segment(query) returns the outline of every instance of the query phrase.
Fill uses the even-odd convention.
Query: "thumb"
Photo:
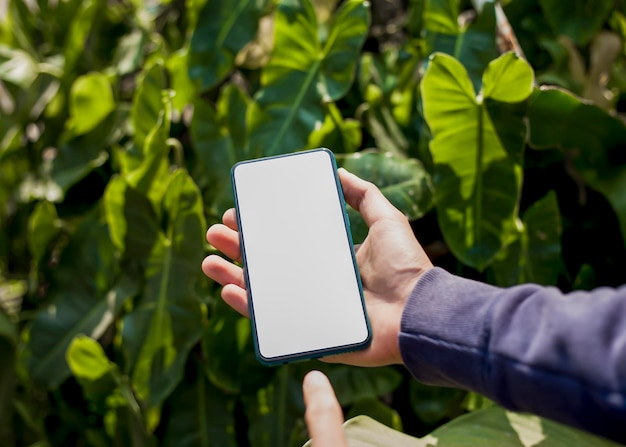
[[[361,214],[368,227],[370,227],[378,220],[385,218],[397,219],[398,217],[403,216],[401,212],[395,208],[374,184],[366,181],[349,172],[343,168],[339,168],[338,172],[342,185],[345,201],[353,208]]]
[[[347,447],[347,444],[343,428],[343,417],[342,410],[336,397],[333,389],[327,377],[322,373],[318,371],[311,371],[305,376],[303,384],[303,391],[306,408],[305,419],[314,447]]]

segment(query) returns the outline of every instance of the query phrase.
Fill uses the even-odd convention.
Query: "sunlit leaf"
[[[476,96],[466,71],[459,62],[447,55],[441,54],[433,56],[421,85],[424,114],[433,136],[430,147],[435,165],[435,201],[440,225],[445,239],[452,251],[463,263],[483,270],[506,244],[515,228],[522,173],[521,158],[526,133],[522,109],[505,103],[518,101],[530,95],[532,87],[532,70],[526,62],[516,63],[517,57],[511,52],[490,63],[483,77],[483,92],[497,96]],[[507,93],[509,83],[516,93]],[[497,88],[492,85],[500,82],[504,84]]]
[[[107,77],[101,73],[91,73],[77,78],[72,85],[69,97],[70,123],[70,131],[75,135],[80,135],[88,132],[92,130],[110,114],[114,110],[115,106],[111,85]]]
[[[305,148],[310,134],[324,119],[323,101],[337,100],[346,93],[352,82],[358,54],[367,32],[369,21],[368,7],[363,0],[351,0],[344,2],[335,15],[326,38],[322,39],[314,9],[309,0],[280,3],[275,16],[275,45],[271,60],[262,72],[262,89],[256,98],[256,106],[250,109],[250,124],[252,131],[250,136],[251,154],[255,156],[285,153]]]
[[[313,131],[310,136],[308,145],[312,147],[326,147],[337,153],[350,153],[354,152],[360,147],[362,139],[361,126],[357,120],[351,119],[344,119],[339,110],[334,103],[329,103],[327,106],[326,116],[321,127]]]
[[[96,380],[100,378],[111,371],[113,365],[106,356],[102,347],[98,342],[89,337],[83,335],[79,335],[73,339],[66,352],[68,365],[75,376],[82,379],[92,380]]]

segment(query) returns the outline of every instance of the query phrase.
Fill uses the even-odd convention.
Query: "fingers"
[[[245,283],[243,275],[243,269],[219,256],[215,255],[210,255],[202,262],[202,271],[210,278],[222,285],[233,284],[245,290]]]
[[[225,302],[238,312],[244,316],[249,317],[248,300],[242,268],[216,255],[211,255],[204,259],[202,266],[203,272],[209,277],[223,286],[221,295]]]
[[[235,310],[245,317],[249,318],[249,309],[248,304],[247,293],[245,289],[237,286],[233,284],[229,284],[224,286],[221,293],[223,300]]]
[[[338,171],[342,185],[345,199],[347,203],[361,214],[368,227],[371,227],[374,222],[383,218],[397,218],[401,213],[387,200],[379,189],[373,184],[361,179],[355,175],[350,173],[341,167]]]
[[[305,419],[314,447],[347,447],[343,426],[343,416],[342,411],[333,389],[327,377],[322,373],[318,371],[311,371],[305,377],[303,383],[303,391],[306,408]]]
[[[226,225],[216,224],[209,227],[206,234],[206,238],[208,242],[228,257],[238,262],[241,262],[241,252],[238,232]]]
[[[224,224],[225,225],[233,230],[237,231],[238,229],[236,214],[236,212],[234,208],[232,208],[227,210],[224,214],[222,218],[222,220]]]

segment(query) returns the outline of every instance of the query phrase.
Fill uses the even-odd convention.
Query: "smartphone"
[[[232,168],[231,174],[254,341],[257,357],[263,363],[270,365],[346,352],[367,347],[371,339],[371,330],[367,314],[342,191],[333,153],[323,148],[289,154],[240,162]]]

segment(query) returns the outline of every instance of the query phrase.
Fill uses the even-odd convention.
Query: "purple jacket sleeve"
[[[626,286],[616,289],[602,288],[589,292],[575,292],[565,295],[555,288],[529,284],[503,289],[454,276],[438,267],[427,272],[418,282],[409,299],[404,311],[399,342],[405,364],[416,379],[426,384],[456,387],[479,392],[511,410],[532,413],[626,443],[626,426]]]

